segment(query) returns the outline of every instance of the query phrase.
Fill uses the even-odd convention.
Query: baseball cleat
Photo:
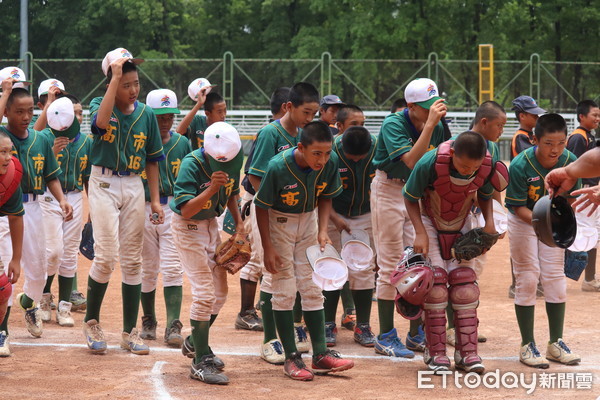
[[[585,292],[596,292],[600,291],[600,280],[594,279],[590,281],[588,281],[584,279],[582,283],[582,285],[581,290]]]
[[[65,327],[74,327],[74,320],[71,315],[72,303],[64,301],[60,301],[58,305],[58,309],[56,314],[56,318],[59,325]]]
[[[353,334],[354,341],[365,347],[374,347],[375,342],[376,338],[371,329],[370,325],[367,323],[357,323],[357,324],[354,330],[354,336]]]
[[[459,350],[455,350],[454,358],[455,360],[455,368],[463,370],[466,372],[473,372],[478,374],[482,374],[485,370],[482,360],[477,354],[471,354],[463,358],[462,359]]]
[[[326,322],[325,325],[325,338],[327,347],[333,347],[336,345],[337,333],[337,328],[335,322]]]
[[[520,350],[519,357],[520,362],[528,366],[536,368],[545,369],[549,368],[549,364],[546,358],[542,357],[534,342],[531,342],[522,346]]]
[[[547,348],[546,358],[551,361],[558,362],[567,365],[573,365],[577,364],[581,361],[581,357],[577,354],[571,352],[570,348],[565,344],[563,340],[559,338],[556,342],[550,343]]]
[[[86,338],[86,344],[93,354],[102,354],[106,353],[107,349],[107,345],[105,340],[104,335],[99,323],[93,319],[83,323],[83,328],[84,334]]]
[[[0,331],[0,357],[9,357],[11,354],[11,352],[9,344],[9,338],[8,334],[4,331]]]
[[[353,368],[354,364],[353,360],[343,359],[338,351],[332,350],[328,350],[323,353],[317,355],[313,355],[312,360],[312,369],[315,374],[322,374],[339,372],[347,370]]]
[[[53,301],[53,295],[50,293],[44,293],[42,297],[42,299],[39,304],[40,314],[42,322],[49,322],[51,319],[51,309],[52,311],[51,305]]]
[[[72,311],[82,311],[86,310],[87,306],[87,301],[84,295],[81,292],[74,290],[71,293],[69,302],[73,303],[72,304]]]
[[[376,353],[390,356],[394,357],[413,358],[414,356],[414,351],[408,350],[398,337],[397,332],[394,327],[392,330],[384,334],[378,336],[375,341],[374,347]]]
[[[409,331],[406,337],[406,348],[414,352],[424,352],[425,348],[425,334],[422,326],[418,326],[418,332],[415,336],[411,336]]]
[[[156,340],[156,335],[157,321],[153,315],[143,315],[142,318],[142,330],[139,336],[145,340]]]
[[[313,372],[307,368],[301,357],[301,353],[295,352],[290,355],[290,357],[284,361],[284,373],[292,379],[296,380],[305,381],[312,381],[314,377]]]
[[[204,382],[208,384],[212,384],[225,385],[229,383],[228,377],[222,373],[220,369],[215,365],[214,354],[208,354],[201,357],[200,361],[197,363],[192,362],[190,373],[190,378]]]
[[[120,345],[122,349],[130,351],[132,354],[141,355],[145,355],[149,354],[149,348],[143,341],[140,337],[137,328],[133,328],[130,333],[122,332],[122,337]]]
[[[279,365],[284,364],[285,360],[285,356],[281,342],[277,339],[273,339],[265,343],[261,344],[261,358],[266,361],[272,364]]]
[[[191,339],[191,335],[186,337],[181,348],[183,355],[189,358],[195,358],[195,349],[192,343]],[[212,350],[209,345],[210,354],[214,356],[214,361],[215,365],[219,370],[223,370],[225,367],[225,363],[217,356],[216,356]]]
[[[30,308],[26,309],[22,306],[21,299],[26,294],[22,293],[18,293],[15,300],[21,309],[25,310],[25,320],[27,329],[32,336],[37,337],[41,337],[43,332],[43,325],[39,308],[34,305]]]
[[[295,341],[297,350],[301,353],[308,353],[310,350],[310,343],[304,327],[301,323],[294,323]]]
[[[168,345],[174,347],[180,348],[184,342],[181,332],[183,326],[180,320],[176,319],[172,321],[169,327],[165,329],[164,342]]]
[[[354,331],[354,327],[356,326],[356,314],[355,309],[346,309],[342,316],[342,318],[341,325],[345,328],[351,331]]]
[[[235,329],[242,330],[259,331],[263,331],[262,319],[258,315],[256,309],[252,309],[246,311],[242,313],[238,313],[236,320],[234,325]]]

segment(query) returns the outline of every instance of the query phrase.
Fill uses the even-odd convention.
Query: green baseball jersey
[[[279,120],[276,120],[262,128],[257,135],[256,142],[252,162],[248,173],[262,178],[265,174],[270,160],[277,154],[283,151],[294,147],[298,144],[300,136],[300,129],[297,136],[293,136],[283,128]]]
[[[181,206],[185,203],[193,199],[209,187],[211,183],[211,176],[213,172],[207,159],[204,154],[204,147],[191,152],[183,158],[175,184],[173,198],[169,205],[172,210],[181,215]],[[221,187],[218,192],[214,194],[201,211],[194,215],[191,219],[200,220],[204,220],[216,217],[222,214],[230,197],[239,193],[239,187],[240,173],[233,175],[229,174],[229,183]]]
[[[310,169],[301,169],[297,164],[294,157],[295,147],[279,154],[270,161],[254,200],[256,206],[263,208],[272,208],[278,211],[293,214],[299,214],[313,211],[317,207],[318,197],[331,198],[338,196],[342,190],[341,180],[338,171],[338,161],[335,151],[331,153],[330,159],[322,169],[317,171]]]
[[[162,146],[165,154],[165,159],[158,162],[159,168],[159,191],[161,197],[173,196],[173,188],[180,169],[182,160],[191,150],[189,141],[183,136],[175,132],[170,132],[171,137],[167,143]],[[146,201],[150,202],[150,193],[145,170],[141,175],[144,184],[145,196]]]
[[[63,191],[83,190],[83,182],[89,180],[91,169],[91,165],[89,161],[92,143],[92,138],[87,135],[79,133],[72,142],[69,143],[56,157],[62,173],[59,177]],[[49,129],[45,129],[44,132],[52,143],[56,137]]]
[[[44,193],[46,188],[46,183],[59,177],[62,173],[56,158],[52,150],[53,142],[43,132],[39,132],[32,129],[28,129],[28,137],[24,139],[19,139],[4,127],[0,128],[9,136],[12,141],[15,150],[15,154],[20,161],[23,167],[23,174],[21,184],[22,191],[26,194],[36,194],[40,195]]]
[[[510,181],[506,193],[505,204],[509,211],[514,212],[511,206],[525,206],[529,209],[532,210],[536,202],[543,196],[547,194],[544,182],[546,175],[553,169],[563,167],[575,161],[577,156],[565,149],[559,158],[555,166],[551,169],[547,169],[541,166],[536,157],[535,152],[538,146],[534,146],[525,150],[517,155],[511,162],[509,168]],[[576,184],[570,191],[580,188],[581,182],[579,179]]]
[[[208,124],[206,116],[195,115],[187,130],[187,136],[193,150],[203,147],[204,139],[204,133],[208,126]]]
[[[23,206],[23,193],[20,185],[13,194],[0,208],[0,216],[7,216],[11,215],[16,216],[21,216],[25,214]]]
[[[371,135],[371,147],[366,157],[356,163],[345,156],[342,146],[342,134],[335,138],[333,149],[339,159],[338,168],[343,189],[339,196],[335,197],[332,202],[334,210],[339,214],[348,217],[358,216],[370,212],[370,184],[375,173],[375,169],[372,162],[374,157],[377,139],[375,135]]]
[[[416,164],[406,183],[403,188],[403,195],[408,201],[416,202],[423,198],[427,189],[433,190],[433,184],[438,177],[435,171],[435,166],[438,150],[435,149],[426,153]],[[478,189],[478,196],[487,199],[491,198],[493,193],[494,189],[489,181],[485,181],[484,185]],[[450,176],[464,180],[475,176],[476,173],[468,176],[460,174],[450,166]]]
[[[39,115],[34,115],[28,126],[28,128],[33,129],[35,124],[39,118]]]
[[[135,109],[131,114],[127,115],[122,113],[114,106],[107,129],[101,129],[96,126],[96,117],[103,97],[97,97],[90,102],[91,128],[93,139],[91,157],[91,164],[108,168],[115,171],[123,172],[127,171],[139,174],[145,169],[146,161],[158,161],[164,157],[161,139],[156,118],[151,108],[140,102],[136,102]]]
[[[388,115],[381,126],[374,159],[375,168],[386,172],[389,178],[407,180],[411,171],[401,159],[402,155],[410,151],[420,135],[415,128],[408,115],[408,108],[403,111]],[[440,121],[435,127],[430,140],[428,150],[434,149],[444,141],[444,130]]]

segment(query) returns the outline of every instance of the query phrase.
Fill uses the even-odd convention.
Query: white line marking
[[[173,399],[166,389],[162,379],[162,366],[167,363],[163,361],[157,361],[154,365],[151,372],[151,379],[155,389],[155,398],[158,400],[169,400]]]

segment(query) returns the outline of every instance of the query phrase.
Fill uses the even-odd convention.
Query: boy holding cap
[[[139,79],[136,65],[144,61],[133,57],[126,49],[118,48],[106,54],[101,68],[107,79],[105,96],[93,99],[90,104],[91,124],[93,139],[90,158],[91,168],[88,193],[91,219],[93,227],[95,257],[89,272],[86,315],[84,321],[84,333],[88,347],[93,354],[106,353],[107,345],[99,323],[100,309],[115,264],[119,261],[122,276],[123,326],[120,347],[135,354],[149,354],[149,349],[139,336],[136,325],[140,301],[142,253],[145,212],[144,190],[140,174],[146,172],[150,194],[152,214],[156,213],[159,217],[151,220],[153,224],[163,224],[164,212],[159,200],[159,178],[158,163],[164,156],[156,117],[150,108],[137,100],[140,89]]]
[[[159,225],[152,224],[149,219],[145,220],[142,273],[141,303],[143,309],[141,338],[155,340],[157,323],[155,308],[155,301],[158,272],[162,273],[163,288],[167,315],[164,342],[170,346],[181,347],[183,340],[181,334],[182,324],[180,320],[180,314],[182,299],[183,271],[177,250],[173,238],[171,226],[172,214],[169,204],[173,197],[173,189],[183,158],[191,151],[189,142],[186,138],[171,130],[175,115],[180,113],[176,95],[173,91],[166,89],[156,89],[147,94],[146,103],[153,111],[156,116],[166,159],[159,161],[159,175],[160,201],[164,214],[164,223]],[[147,214],[152,214],[148,184],[145,174],[142,173],[145,195]]]
[[[378,273],[376,295],[378,302],[380,333],[375,342],[375,352],[389,356],[413,358],[415,354],[401,342],[394,327],[394,316],[396,289],[390,282],[391,275],[402,256],[405,246],[411,245],[414,240],[414,230],[406,209],[402,189],[416,163],[427,151],[435,148],[444,141],[444,130],[440,120],[445,116],[447,109],[435,83],[431,79],[421,78],[410,81],[405,90],[405,98],[408,104],[407,109],[387,116],[381,127],[373,163],[376,169],[376,174],[371,185],[371,195],[372,225],[378,265],[380,269]],[[410,331],[407,336],[407,342],[411,349],[419,350],[423,348],[424,334],[421,328],[421,320],[410,321]]]
[[[203,146],[204,136],[205,130],[211,125],[216,122],[225,122],[227,110],[226,103],[220,94],[211,92],[212,86],[209,84],[201,84],[199,90],[195,90],[197,98],[191,98],[197,102],[192,109],[184,118],[177,127],[177,133],[188,137],[193,151]],[[190,84],[188,91],[191,96],[191,88],[196,87],[195,82],[205,78],[200,78]],[[205,116],[196,115],[202,106],[204,109]]]
[[[65,86],[60,80],[50,78],[52,79],[47,79],[41,82],[38,91],[38,100],[37,107],[43,112],[38,116],[34,116],[30,124],[30,127],[36,130],[41,131],[47,127],[47,107],[61,94],[65,92]]]
[[[40,307],[42,311],[42,322],[50,321],[52,296],[50,290],[54,277],[58,271],[59,300],[56,318],[59,325],[71,327],[74,323],[71,313],[72,305],[71,300],[76,275],[78,250],[81,239],[81,224],[83,216],[83,191],[89,178],[90,169],[89,160],[92,141],[88,135],[81,134],[80,129],[82,118],[81,107],[78,99],[69,94],[56,100],[48,99],[48,105],[45,109],[49,128],[43,131],[54,144],[53,150],[63,174],[59,176],[62,192],[73,208],[73,220],[64,221],[61,209],[55,197],[47,190],[40,204],[44,218],[44,227],[46,238],[46,248],[48,267],[48,275]]]
[[[330,214],[329,235],[337,251],[341,251],[342,243],[340,232],[344,231],[351,232],[355,229],[364,230],[369,234],[369,246],[373,241],[369,192],[372,178],[375,172],[372,161],[375,153],[377,138],[361,126],[351,126],[334,140],[333,149],[339,159],[338,169],[343,187],[341,194],[333,199],[332,203],[333,209]],[[373,347],[375,339],[370,326],[370,319],[374,281],[375,260],[373,256],[370,267],[360,271],[349,269],[349,286],[356,308],[356,325],[354,329],[354,341],[366,347]],[[335,345],[337,329],[335,322],[336,311],[340,294],[339,291],[324,291],[325,301],[326,338],[328,347]],[[344,106],[339,113],[351,106]]]
[[[331,94],[325,96],[320,100],[319,109],[319,119],[328,125],[334,136],[338,134],[339,130],[336,126],[336,119],[337,113],[340,107],[344,105],[341,99],[336,95]]]
[[[315,373],[306,367],[296,346],[293,309],[297,291],[301,296],[303,315],[311,337],[313,351],[312,369],[316,373],[340,372],[352,368],[354,364],[351,360],[342,359],[339,353],[327,349],[325,338],[325,327],[322,292],[312,280],[312,270],[306,256],[306,249],[318,243],[322,250],[327,243],[331,243],[327,233],[332,198],[340,194],[342,190],[339,174],[336,169],[337,156],[331,158],[333,137],[328,126],[318,120],[305,125],[298,145],[282,152],[271,159],[254,200],[256,207],[257,221],[263,247],[265,268],[272,274],[272,306],[276,325],[285,353],[284,373],[294,380],[312,380]]]
[[[45,134],[28,128],[33,114],[33,97],[24,88],[13,88],[15,78],[7,78],[2,83],[2,97],[0,103],[0,115],[6,116],[8,120],[7,127],[0,127],[12,141],[18,158],[23,166],[23,176],[21,183],[25,215],[23,220],[24,226],[23,270],[25,274],[24,292],[19,294],[16,299],[20,307],[25,310],[25,318],[27,329],[34,337],[42,336],[43,326],[39,306],[47,276],[47,267],[44,229],[40,229],[40,223],[44,221],[38,197],[44,194],[46,187],[58,201],[64,220],[72,219],[73,209],[64,196],[58,177],[61,171],[52,149],[52,143]],[[6,225],[0,231],[0,236],[8,248],[9,244],[8,229]]]
[[[244,159],[239,135],[235,128],[224,122],[216,122],[207,129],[204,135],[204,146],[190,153],[182,160],[179,174],[175,183],[174,196],[169,205],[173,212],[172,221],[173,234],[184,270],[190,280],[192,293],[192,303],[190,311],[190,321],[192,331],[190,343],[196,355],[191,367],[190,377],[211,384],[228,384],[229,378],[221,372],[225,364],[209,348],[209,329],[225,302],[228,290],[226,269],[217,267],[214,259],[216,250],[221,240],[218,229],[217,217],[223,213],[225,206],[230,211],[236,224],[238,234],[243,234],[243,224],[238,206],[240,170]]]

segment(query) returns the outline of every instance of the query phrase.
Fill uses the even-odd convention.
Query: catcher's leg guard
[[[426,339],[426,347],[424,355],[424,360],[430,369],[437,371],[443,371],[450,369],[450,361],[446,354],[446,315],[445,310],[447,306],[448,298],[448,294],[447,283],[448,279],[447,272],[443,269],[439,267],[434,267],[434,283],[433,287],[425,299],[424,306],[424,320]]]
[[[483,373],[484,369],[481,358],[477,354],[478,335],[477,330],[478,322],[476,309],[479,303],[479,298],[480,292],[476,282],[476,275],[473,269],[465,267],[459,267],[449,273],[449,280],[450,288],[449,290],[450,298],[454,312],[454,319],[456,334],[455,357],[456,367],[469,372]]]

